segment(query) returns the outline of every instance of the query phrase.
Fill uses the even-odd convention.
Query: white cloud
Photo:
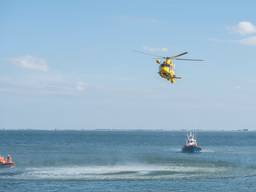
[[[78,81],[74,78],[73,77],[61,76],[51,75],[46,77],[46,76],[42,77],[34,76],[20,78],[14,77],[1,77],[0,80],[0,93],[10,93],[26,95],[62,95],[77,96],[82,95],[86,92],[87,88],[87,84],[86,83],[82,81]]]
[[[232,28],[233,31],[242,35],[247,35],[256,33],[256,25],[255,25],[252,23],[248,21],[243,21],[239,22],[235,27],[234,25]]]
[[[149,47],[145,46],[142,48],[146,51],[151,52],[168,52],[168,48],[162,47],[163,48],[153,47]]]
[[[83,82],[79,81],[77,82],[76,83],[76,90],[82,92],[86,90],[87,86],[87,84]]]
[[[44,72],[48,71],[48,65],[44,59],[35,57],[28,55],[24,56],[23,56],[15,58],[10,59],[10,62],[20,67],[31,70],[44,71]]]
[[[256,25],[249,21],[240,21],[238,24],[229,28],[230,29],[234,32],[241,35],[245,36],[245,37],[235,40],[230,40],[230,42],[233,42],[238,43],[244,45],[255,46],[256,44]]]
[[[252,37],[245,38],[240,40],[239,42],[244,45],[256,45],[256,36],[252,36]]]

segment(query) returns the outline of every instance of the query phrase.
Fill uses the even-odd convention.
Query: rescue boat
[[[12,157],[9,155],[8,154],[6,158],[0,155],[0,168],[2,168],[15,167],[15,162],[13,162]]]
[[[182,152],[190,153],[194,153],[199,152],[202,150],[200,146],[199,148],[195,135],[195,133],[191,131],[187,134],[186,141],[186,142],[182,149]]]

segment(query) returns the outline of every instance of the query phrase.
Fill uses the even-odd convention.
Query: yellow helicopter
[[[159,72],[158,72],[161,77],[169,81],[173,84],[174,83],[176,83],[176,79],[181,79],[181,77],[176,76],[175,71],[175,66],[173,60],[177,60],[194,61],[204,61],[201,59],[194,59],[182,58],[178,58],[186,54],[188,54],[188,52],[183,52],[179,54],[172,56],[158,56],[143,52],[139,51],[135,51],[146,55],[150,55],[156,57],[156,63],[160,65],[159,68]],[[164,59],[163,60],[163,61],[160,60]]]

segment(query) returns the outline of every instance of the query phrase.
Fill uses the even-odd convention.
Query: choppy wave
[[[67,167],[69,166],[61,167],[40,167],[26,168],[21,171],[17,171],[13,170],[9,172],[0,173],[0,179],[6,179],[10,178],[14,179],[35,180],[44,180],[48,179],[53,180],[113,180],[132,179],[130,180],[139,179],[175,179],[182,178],[201,177],[219,175],[227,171],[227,168],[223,167],[203,167],[168,165],[117,165],[113,166],[81,166]]]
[[[201,152],[204,153],[213,153],[216,152],[212,149],[207,148],[203,148]]]

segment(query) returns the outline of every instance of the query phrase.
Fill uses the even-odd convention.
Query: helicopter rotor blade
[[[177,60],[192,61],[205,61],[201,59],[197,59],[183,58],[177,58],[182,56],[188,54],[188,52],[183,52],[179,54],[172,56],[162,56],[156,55],[149,53],[137,50],[132,50],[135,52],[146,55],[155,57],[152,59],[173,59]]]
[[[171,56],[170,58],[174,59],[178,57],[182,56],[186,54],[188,54],[188,52],[183,52],[177,55]]]
[[[179,58],[175,58],[175,60],[179,60],[190,61],[203,61],[205,60],[199,59],[193,59]]]
[[[136,50],[132,50],[135,52],[146,55],[151,56],[158,58],[165,58],[162,56],[156,55],[148,53],[142,51]]]

